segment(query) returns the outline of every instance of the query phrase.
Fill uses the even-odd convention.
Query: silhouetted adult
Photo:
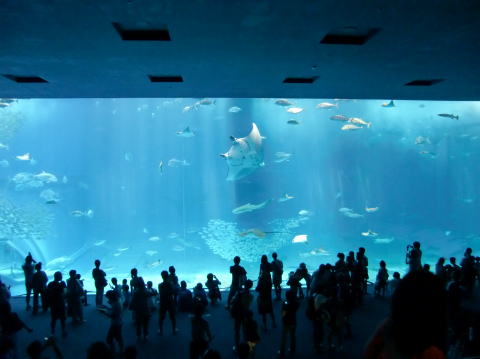
[[[421,247],[420,242],[416,241],[411,245],[407,246],[407,250],[406,261],[409,266],[409,272],[420,270],[422,269],[422,265],[421,261],[422,257],[422,252],[420,248]]]
[[[106,279],[106,273],[102,270],[100,268],[101,263],[98,259],[94,261],[95,267],[92,271],[92,276],[94,280],[96,291],[96,305],[98,306],[103,304],[103,300],[104,290],[108,283]]]
[[[159,284],[158,290],[159,294],[159,326],[158,333],[163,336],[163,323],[168,312],[170,319],[172,326],[172,331],[175,336],[177,332],[176,323],[175,303],[174,298],[175,294],[173,286],[169,278],[169,273],[166,271],[162,271],[161,274],[163,282]]]
[[[31,307],[30,304],[30,300],[33,287],[34,263],[35,262],[32,257],[32,256],[29,252],[25,259],[25,263],[22,266],[22,267],[24,274],[25,281],[26,295],[26,310],[29,311]]]
[[[365,250],[366,251],[364,247],[359,247],[356,257],[357,265],[361,271],[362,281],[362,292],[364,295],[367,291],[367,282],[369,278],[368,269],[368,258],[365,254]]]
[[[240,335],[246,314],[250,309],[251,304],[253,300],[253,296],[250,291],[253,286],[253,282],[250,280],[246,280],[244,288],[237,291],[231,303],[230,313],[234,320],[234,339],[235,345],[234,349],[238,348],[240,341]]]
[[[281,300],[281,287],[283,271],[283,262],[277,258],[279,257],[275,251],[272,255],[273,261],[271,262],[272,276],[272,282],[274,287],[276,298],[276,300]]]
[[[32,278],[33,300],[33,310],[32,312],[34,315],[38,313],[39,305],[39,297],[41,297],[42,307],[44,313],[47,309],[46,290],[47,288],[48,278],[46,274],[42,269],[42,264],[43,263],[39,262],[35,264],[35,272]]]
[[[83,294],[83,289],[79,282],[78,283],[77,274],[75,270],[71,270],[69,273],[69,278],[66,282],[66,296],[68,312],[68,316],[72,317],[73,323],[83,323],[83,312],[82,303],[81,299]]]
[[[190,359],[194,359],[203,358],[209,347],[209,344],[213,337],[210,330],[209,323],[202,317],[204,310],[204,306],[196,306],[194,310],[194,315],[191,321],[191,331],[192,339],[190,343]]]
[[[62,273],[58,271],[54,273],[54,280],[48,284],[47,288],[47,292],[48,304],[50,308],[51,320],[51,334],[54,335],[57,320],[59,320],[61,324],[62,332],[63,336],[67,335],[65,324],[66,318],[65,293],[66,289],[66,285],[62,278]]]
[[[132,296],[130,306],[135,315],[134,315],[136,327],[137,340],[141,338],[143,333],[143,338],[145,341],[148,337],[149,331],[149,324],[151,313],[148,304],[148,293],[146,289],[144,281],[142,277],[138,277],[137,281],[136,288]]]
[[[447,343],[446,291],[441,280],[430,272],[414,270],[402,279],[392,297],[390,315],[377,330],[373,337],[369,342],[364,353],[364,359],[391,358],[445,358]]]
[[[232,280],[228,297],[227,302],[227,308],[229,308],[231,303],[232,299],[241,288],[245,281],[247,272],[240,264],[241,260],[239,256],[235,256],[233,262],[234,260],[234,265],[230,267],[230,272],[232,275]]]
[[[263,271],[260,276],[258,280],[257,286],[255,290],[258,292],[257,302],[257,306],[258,312],[262,317],[263,327],[266,332],[267,329],[267,315],[270,315],[272,322],[272,327],[275,328],[276,326],[275,315],[274,317],[272,298],[272,281],[269,272]]]
[[[475,259],[472,255],[472,248],[467,248],[464,253],[464,256],[461,262],[462,283],[465,287],[467,296],[471,296],[473,292],[474,285],[476,276]]]
[[[267,273],[270,275],[271,270],[272,272],[271,265],[270,263],[269,263],[267,255],[262,255],[260,265],[259,274],[259,278],[263,273]]]

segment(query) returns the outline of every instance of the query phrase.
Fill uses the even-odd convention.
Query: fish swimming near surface
[[[291,106],[294,104],[287,99],[279,99],[275,101],[275,104],[279,106],[285,106],[283,107]]]
[[[184,113],[189,112],[193,110],[197,110],[197,106],[193,105],[189,106],[185,106],[182,111],[182,113]]]
[[[180,245],[176,245],[172,247],[172,250],[176,252],[178,252],[185,251],[185,247],[183,247]]]
[[[10,105],[9,103],[1,102],[0,103],[0,108],[6,108],[10,106]]]
[[[128,248],[130,247],[123,247],[125,248],[121,248],[117,249],[117,252],[124,252],[130,249]]]
[[[276,163],[281,163],[287,161],[289,161],[292,154],[284,152],[276,152],[275,155],[276,159],[273,161]]]
[[[459,115],[450,114],[446,113],[440,113],[442,114],[438,114],[438,116],[452,119],[459,120]]]
[[[154,268],[158,267],[163,264],[163,261],[159,259],[160,260],[157,260],[153,262],[148,264],[147,266],[150,268]]]
[[[335,115],[330,117],[330,120],[334,121],[347,122],[348,122],[349,118],[347,116],[341,115]]]
[[[71,212],[71,215],[74,217],[78,217],[76,218],[82,217],[93,218],[94,212],[93,210],[89,209],[87,211],[75,210]]]
[[[237,113],[242,111],[243,110],[239,107],[237,106],[233,106],[229,108],[228,111],[228,112],[233,113]]]
[[[205,106],[214,105],[216,102],[216,100],[208,99],[207,97],[196,102],[195,105],[200,106]]]
[[[338,108],[338,103],[335,104],[327,102],[323,102],[316,105],[317,110],[318,109],[327,109]]]
[[[379,209],[379,207],[365,207],[365,211],[368,213],[373,213],[378,211]]]
[[[304,234],[300,234],[302,235],[297,235],[292,239],[292,243],[296,244],[299,243],[308,243],[308,235]]]
[[[272,200],[270,199],[265,201],[258,204],[254,204],[248,203],[244,205],[238,207],[232,210],[233,215],[234,214],[240,214],[250,212],[261,209],[267,206]]]
[[[24,153],[26,154],[16,156],[17,159],[23,161],[30,161],[30,153]]]
[[[317,248],[305,253],[300,253],[299,255],[302,257],[321,256],[329,256],[330,254],[329,252],[322,248]]]
[[[152,242],[156,242],[161,240],[162,239],[158,236],[151,236],[153,237],[149,237],[148,240]]]
[[[291,119],[287,121],[287,124],[294,125],[299,125],[301,122],[297,120],[293,119]]]
[[[184,160],[180,160],[173,158],[168,161],[168,166],[171,167],[189,166],[190,166],[190,163],[188,161]]]
[[[158,253],[158,251],[154,250],[148,250],[144,252],[146,253],[144,254],[150,255],[148,256],[152,256]]]
[[[378,233],[376,233],[369,229],[367,232],[362,232],[361,235],[367,237],[377,237],[378,235]]]
[[[353,118],[349,118],[348,122],[359,126],[363,126],[369,128],[372,126],[371,122],[367,122],[360,118],[355,118],[355,117]]]
[[[338,211],[342,213],[353,212],[353,210],[349,208],[343,207],[338,210]]]
[[[381,106],[385,108],[391,108],[395,107],[394,101],[392,99],[391,101],[382,103],[382,105]]]
[[[286,110],[288,113],[297,114],[305,110],[303,108],[295,107],[291,107]]]
[[[364,127],[362,127],[355,125],[351,124],[347,124],[341,127],[342,132],[343,131],[349,131],[362,129]]]
[[[285,202],[295,198],[294,196],[290,196],[288,193],[284,193],[277,201],[280,202]]]
[[[107,242],[106,240],[101,240],[96,242],[92,245],[97,246],[101,246]]]
[[[189,138],[193,137],[195,136],[195,132],[191,131],[189,126],[187,126],[184,130],[180,131],[177,131],[176,134],[178,137]]]
[[[2,143],[0,143],[0,149],[3,150],[9,150],[9,146]]]
[[[231,138],[233,142],[228,152],[220,155],[222,157],[226,160],[228,168],[228,174],[226,180],[229,181],[239,180],[251,174],[261,167],[265,166],[263,159],[264,158],[262,140],[265,139],[260,133],[255,123],[252,123],[252,129],[248,136],[241,138],[236,138],[232,136]]]
[[[352,212],[345,212],[344,215],[349,218],[363,218],[364,216],[360,214]]]
[[[9,167],[9,161],[4,159],[5,160],[1,160],[0,162],[0,166],[1,168],[5,168]]]

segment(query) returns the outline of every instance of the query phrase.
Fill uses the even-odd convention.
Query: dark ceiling
[[[454,100],[480,100],[480,1],[381,0],[189,0],[0,0],[0,97],[28,98],[101,97],[245,97],[411,99]]]

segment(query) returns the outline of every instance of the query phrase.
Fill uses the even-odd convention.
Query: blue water
[[[157,281],[160,271],[174,264],[181,279],[191,286],[211,272],[226,280],[233,255],[240,254],[250,277],[256,278],[260,254],[277,251],[288,272],[303,261],[311,271],[321,263],[336,261],[336,253],[365,247],[370,261],[370,270],[375,272],[381,259],[385,260],[390,271],[405,271],[405,246],[415,240],[422,242],[425,262],[434,265],[439,256],[461,256],[467,245],[478,251],[480,239],[479,206],[480,102],[395,101],[396,108],[384,108],[381,100],[291,100],[293,107],[304,108],[299,114],[287,113],[288,107],[277,106],[274,99],[216,99],[214,103],[183,112],[184,107],[194,105],[200,99],[31,99],[19,101],[0,111],[0,124],[4,123],[0,139],[9,149],[0,149],[0,160],[8,160],[8,166],[0,166],[1,182],[1,274],[3,279],[12,282],[22,280],[20,266],[27,251],[45,264],[50,275],[56,270],[67,271],[75,267],[88,280],[94,259],[99,258],[108,275],[126,278],[131,267],[138,267],[141,276]],[[228,165],[220,155],[232,146],[231,136],[239,138],[249,135],[254,122],[263,137],[264,165],[243,179],[227,182]],[[38,184],[32,188],[19,188],[13,179],[18,172],[37,175],[43,171],[53,174],[58,181]],[[373,125],[354,131],[341,131],[345,123],[329,120],[335,114],[361,118]],[[247,203],[258,204],[271,199],[265,207],[248,213],[233,214],[231,210]],[[49,188],[58,195],[58,203],[48,204],[39,194]],[[196,135],[189,139],[176,136],[188,125]],[[337,109],[316,109],[316,103],[327,102],[339,104]],[[308,234],[308,243],[292,243],[293,236]],[[265,236],[238,235],[249,229],[259,229]],[[291,154],[288,161],[277,163],[277,151]],[[170,159],[184,160],[190,165],[168,166]],[[459,114],[459,120],[439,117],[439,113]],[[423,144],[415,144],[418,135],[429,139]],[[277,201],[286,193],[294,198],[284,202]],[[15,158],[30,152],[30,161]],[[378,235],[374,237],[362,236],[370,229]],[[235,113],[227,111],[234,105],[242,110]],[[376,212],[368,213],[365,208],[379,207]],[[290,119],[298,120],[298,125],[287,124]],[[71,214],[77,210],[83,213],[78,217]],[[351,219],[346,213],[358,214]]]

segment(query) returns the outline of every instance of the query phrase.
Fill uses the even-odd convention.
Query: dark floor
[[[343,352],[333,352],[320,355],[315,354],[312,343],[311,322],[305,317],[305,303],[303,303],[298,313],[297,344],[297,352],[294,358],[309,358],[317,356],[328,358],[360,358],[364,345],[381,320],[388,314],[388,299],[375,299],[368,295],[363,306],[355,310],[352,317],[353,339],[345,340]],[[188,315],[178,314],[178,325],[179,331],[176,337],[171,334],[169,319],[165,323],[165,335],[161,338],[157,333],[158,314],[153,315],[150,324],[150,335],[147,342],[136,342],[136,337],[131,318],[131,312],[124,312],[124,337],[127,346],[136,344],[139,351],[139,358],[188,358],[188,352],[190,336],[190,321]],[[59,346],[65,358],[80,358],[84,359],[87,346],[92,342],[98,340],[104,340],[109,324],[109,319],[97,312],[94,305],[89,305],[85,310],[86,323],[79,326],[73,326],[69,320],[67,325],[68,337],[64,339],[60,336],[60,328],[56,328]],[[215,337],[212,343],[212,348],[219,350],[223,358],[233,358],[232,348],[233,342],[233,323],[223,304],[209,310],[210,314],[207,318],[210,324],[212,332]],[[35,317],[25,310],[24,298],[12,298],[13,309],[35,330],[30,334],[23,330],[18,336],[18,342],[20,357],[24,358],[26,345],[33,340],[42,339],[49,335],[49,314],[41,314]],[[265,333],[260,331],[261,340],[256,349],[256,359],[276,357],[279,346],[280,329],[276,328]],[[274,302],[276,317],[280,318],[279,314],[281,302]],[[89,303],[93,303],[94,298],[89,297]],[[261,318],[255,317],[260,322]]]

